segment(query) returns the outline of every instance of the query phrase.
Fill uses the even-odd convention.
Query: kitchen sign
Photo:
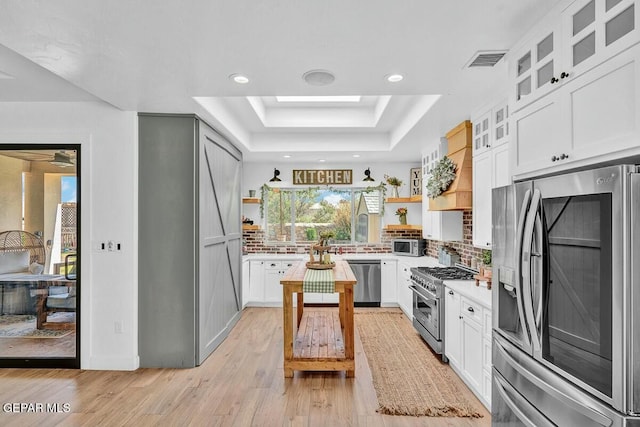
[[[339,185],[352,184],[352,170],[321,170],[314,169],[310,170],[293,170],[293,185]]]
[[[422,172],[421,168],[412,168],[410,171],[410,196],[422,195]]]

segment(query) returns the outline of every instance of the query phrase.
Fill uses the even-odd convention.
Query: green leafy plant
[[[427,182],[427,194],[429,198],[434,199],[447,190],[455,178],[456,165],[449,157],[444,156],[435,166]]]
[[[385,174],[384,177],[387,183],[392,186],[397,187],[401,186],[403,182],[403,181],[399,179],[396,177],[389,176]]]
[[[315,241],[317,238],[317,230],[314,228],[307,228],[305,231],[307,240],[310,241]]]
[[[487,249],[483,249],[485,250],[482,250],[482,261],[485,266],[491,266],[492,264],[492,251]]]

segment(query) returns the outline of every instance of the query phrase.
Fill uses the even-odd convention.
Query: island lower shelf
[[[328,360],[345,359],[345,350],[343,336],[338,312],[334,310],[314,311],[309,310],[304,312],[300,323],[294,345],[294,359],[299,359],[321,361]]]

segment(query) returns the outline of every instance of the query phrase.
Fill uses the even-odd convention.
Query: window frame
[[[263,193],[263,197],[261,203],[265,204],[264,212],[263,225],[265,232],[265,243],[272,245],[276,244],[287,245],[308,244],[310,241],[297,241],[296,236],[296,220],[295,205],[297,193],[306,190],[326,190],[338,193],[349,193],[351,197],[351,230],[349,242],[343,241],[338,241],[337,244],[360,245],[372,244],[369,242],[356,242],[356,235],[357,219],[355,197],[357,193],[372,192],[378,192],[380,206],[379,219],[380,223],[379,238],[379,242],[381,240],[384,221],[384,214],[385,192],[386,188],[382,185],[374,187],[347,187],[343,188],[302,186],[300,187],[271,187],[265,184],[266,192]],[[287,192],[291,193],[290,210],[290,215],[291,223],[289,227],[289,233],[292,239],[284,241],[274,240],[269,238],[269,215],[268,202],[269,194],[275,190]]]

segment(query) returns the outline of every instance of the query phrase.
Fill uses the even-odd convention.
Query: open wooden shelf
[[[415,196],[408,197],[392,198],[388,198],[386,199],[386,203],[418,203],[422,202],[422,195],[417,195]]]
[[[243,198],[242,201],[245,204],[259,204],[260,202],[260,198]]]
[[[260,229],[260,225],[256,225],[244,224],[242,226],[242,230],[258,230]]]
[[[387,225],[382,229],[389,230],[422,230],[422,226],[420,225],[416,225],[406,224],[408,225],[402,224],[389,224],[391,225]]]

